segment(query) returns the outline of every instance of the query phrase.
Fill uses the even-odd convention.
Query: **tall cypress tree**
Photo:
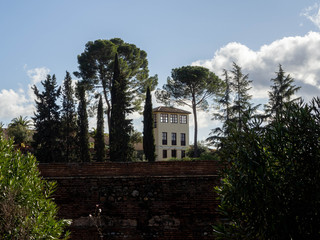
[[[128,80],[121,74],[118,60],[118,56],[116,53],[114,64],[114,71],[112,84],[111,91],[111,95],[112,103],[109,135],[110,139],[110,160],[118,162],[125,161],[132,161],[133,155],[133,147],[130,140],[130,134],[133,130],[132,124],[132,120],[126,119],[126,115],[134,110],[130,106],[130,102],[132,98],[128,90]]]
[[[292,96],[301,88],[299,87],[298,87],[293,84],[294,80],[289,74],[285,76],[285,73],[280,64],[279,66],[279,70],[277,73],[276,71],[277,77],[270,80],[274,83],[271,87],[271,91],[269,91],[269,100],[268,104],[265,105],[265,111],[268,117],[272,119],[278,118],[282,118],[282,115],[285,110],[285,104],[288,103],[298,100],[300,98],[292,99]]]
[[[89,162],[90,160],[89,145],[88,116],[87,111],[86,90],[85,85],[79,81],[78,85],[78,89],[77,87],[79,101],[78,108],[78,141],[80,150],[79,155],[81,163],[82,162]]]
[[[96,158],[98,162],[102,162],[104,160],[105,156],[105,150],[104,131],[104,126],[103,107],[102,98],[100,94],[99,104],[98,102],[97,119],[97,128],[95,136],[95,146],[94,144],[96,154]]]
[[[59,112],[60,108],[57,103],[57,99],[58,99],[61,93],[61,87],[58,88],[55,75],[51,76],[47,75],[47,79],[41,82],[44,88],[43,92],[39,92],[38,88],[34,85],[32,88],[37,99],[35,100],[36,106],[36,111],[33,118],[35,126],[35,133],[33,137],[34,142],[33,145],[37,159],[41,162],[56,162],[61,161],[61,154],[60,133],[61,125]]]
[[[62,95],[63,95],[61,116],[62,130],[61,134],[63,161],[68,162],[76,161],[78,157],[78,145],[76,140],[77,138],[77,122],[75,105],[74,98],[75,93],[72,84],[72,80],[69,72],[66,72],[66,77],[65,75],[64,83]]]
[[[150,87],[148,86],[147,90],[145,103],[143,115],[144,117],[143,125],[144,123],[143,132],[143,148],[146,159],[150,162],[154,162],[155,160],[155,142],[153,130],[153,124],[154,124],[153,120],[152,105],[152,101],[150,91]]]

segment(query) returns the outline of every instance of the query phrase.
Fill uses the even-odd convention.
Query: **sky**
[[[285,72],[293,77],[297,86],[301,86],[301,90],[296,94],[308,101],[315,96],[320,96],[320,1],[308,0],[271,0],[267,1],[247,0],[164,0],[160,1],[148,0],[120,0],[116,1],[102,0],[86,1],[82,0],[54,1],[32,0],[27,1],[19,0],[10,1],[0,0],[0,121],[6,125],[14,118],[20,116],[32,117],[34,110],[34,96],[30,86],[37,85],[41,90],[41,82],[49,74],[56,74],[58,84],[62,84],[66,71],[72,73],[78,70],[77,56],[83,52],[87,42],[102,39],[121,38],[126,42],[134,44],[148,54],[150,75],[158,74],[159,80],[158,88],[162,88],[171,74],[171,69],[188,65],[197,65],[206,67],[220,76],[223,69],[231,70],[233,61],[237,63],[253,82],[251,92],[255,103],[266,103],[269,89],[271,84],[270,79],[274,77],[280,63]],[[220,123],[212,120],[212,112],[199,112],[199,140],[206,139],[211,129],[216,127]],[[134,126],[137,130],[142,131],[142,117],[136,113],[131,116],[134,120]],[[193,121],[190,115],[190,143],[193,138]],[[94,127],[95,123],[92,119],[89,127]],[[154,107],[160,105],[153,99]]]

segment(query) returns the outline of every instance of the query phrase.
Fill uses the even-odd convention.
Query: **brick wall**
[[[58,187],[54,197],[59,207],[59,216],[65,218],[74,220],[70,229],[72,233],[72,239],[100,239],[97,228],[95,226],[95,221],[103,233],[105,239],[212,239],[212,225],[216,219],[216,208],[217,204],[213,188],[218,182],[216,161],[194,161],[192,162],[120,163],[66,163],[40,164],[39,168],[42,176],[47,179],[57,181]],[[88,214],[94,214],[99,208],[102,210],[100,218],[90,218]]]

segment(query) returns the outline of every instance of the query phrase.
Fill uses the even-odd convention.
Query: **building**
[[[171,107],[165,107],[161,106],[153,109],[154,119],[154,133],[156,149],[156,155],[158,161],[173,158],[184,158],[186,154],[186,150],[189,146],[189,116],[190,112],[184,110]]]

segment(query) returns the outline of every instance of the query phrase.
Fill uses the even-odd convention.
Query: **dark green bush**
[[[221,222],[214,227],[218,239],[258,239],[262,240],[273,239],[320,239],[320,112],[320,99],[315,99],[312,103],[308,104],[301,103],[288,105],[283,115],[272,122],[263,129],[249,124],[241,132],[233,131],[228,138],[224,140],[224,148],[219,152],[225,166],[222,185],[216,188],[221,201],[219,209],[221,214]]]

